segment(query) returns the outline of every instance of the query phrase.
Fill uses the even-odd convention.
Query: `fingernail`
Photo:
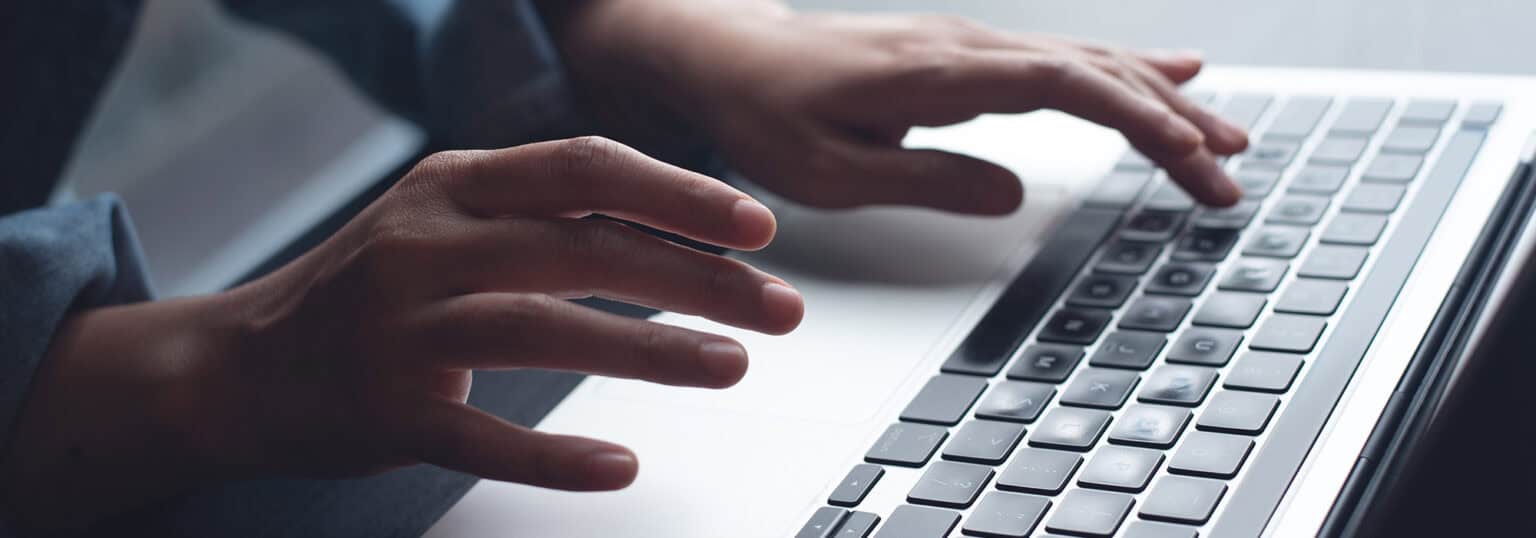
[[[713,341],[702,344],[699,351],[705,371],[717,379],[735,381],[740,379],[746,371],[748,359],[746,351],[740,344],[729,341]]]
[[[731,211],[731,216],[735,229],[742,237],[747,238],[756,243],[758,247],[765,245],[772,238],[776,225],[775,217],[768,208],[754,200],[742,198],[736,201]]]
[[[1204,134],[1187,121],[1183,120],[1178,116],[1170,113],[1166,134],[1178,144],[1177,151],[1192,151],[1204,145]]]
[[[626,483],[637,471],[637,460],[629,451],[604,449],[587,456],[586,465],[589,476],[602,477],[604,483]]]
[[[775,282],[767,282],[762,289],[762,294],[764,307],[774,319],[789,320],[796,326],[803,313],[803,298],[797,291],[785,285]]]
[[[1218,170],[1211,181],[1212,190],[1217,193],[1220,198],[1235,203],[1241,200],[1244,195],[1241,188],[1224,172]]]

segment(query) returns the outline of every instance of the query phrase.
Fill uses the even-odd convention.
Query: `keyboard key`
[[[885,473],[884,468],[877,465],[867,464],[859,464],[854,466],[829,496],[828,503],[836,506],[853,507],[862,502],[872,488]]]
[[[1093,366],[1135,369],[1145,369],[1151,364],[1166,343],[1166,337],[1159,333],[1152,332],[1121,330],[1112,332],[1104,338],[1089,362]]]
[[[1233,96],[1219,108],[1218,114],[1233,123],[1246,129],[1251,129],[1257,122],[1268,108],[1273,99],[1270,95],[1246,94],[1238,94]]]
[[[1220,291],[1207,297],[1191,322],[1195,325],[1234,328],[1248,328],[1253,324],[1268,301],[1264,295],[1251,293]]]
[[[1440,128],[1433,126],[1412,126],[1404,125],[1396,128],[1392,131],[1384,143],[1382,150],[1387,152],[1417,154],[1422,155],[1432,149],[1440,134]]]
[[[1416,99],[1409,102],[1399,120],[1403,123],[1422,124],[1442,124],[1449,120],[1455,109],[1456,105],[1455,101],[1445,100]]]
[[[1194,524],[1202,524],[1208,521],[1217,504],[1226,492],[1227,486],[1221,482],[1207,479],[1176,476],[1165,476],[1159,480],[1145,499],[1139,513],[1141,517],[1148,519]]]
[[[1346,166],[1319,165],[1315,164],[1305,166],[1296,174],[1288,188],[1290,192],[1317,194],[1332,194],[1338,191],[1348,176],[1350,169]]]
[[[1254,435],[1263,431],[1278,405],[1278,398],[1272,395],[1238,391],[1224,390],[1216,393],[1201,414],[1196,426],[1201,430]]]
[[[1116,308],[1123,304],[1136,285],[1135,277],[1104,275],[1089,275],[1080,281],[1067,298],[1067,303],[1074,306],[1112,308]]]
[[[1265,320],[1249,345],[1251,349],[1300,353],[1310,352],[1326,325],[1326,318],[1291,314],[1274,314]]]
[[[1048,531],[1083,536],[1110,536],[1115,533],[1131,510],[1135,499],[1128,495],[1083,489],[1076,489],[1067,493],[1049,519],[1046,526]]]
[[[1090,459],[1078,479],[1078,484],[1083,486],[1129,492],[1138,492],[1144,489],[1164,460],[1164,454],[1160,451],[1118,446],[1103,446]]]
[[[1078,344],[1089,344],[1096,340],[1101,331],[1109,321],[1111,314],[1108,310],[1065,308],[1061,308],[1050,319],[1037,336],[1039,341]]]
[[[868,538],[876,526],[880,521],[880,517],[874,513],[854,511],[850,514],[839,529],[834,538]]]
[[[995,473],[990,467],[980,465],[942,461],[937,461],[930,465],[910,491],[907,498],[908,502],[954,508],[964,508],[970,506]]]
[[[1276,303],[1275,310],[1279,312],[1327,316],[1335,312],[1348,288],[1346,283],[1338,281],[1301,278],[1292,282]]]
[[[1240,155],[1242,166],[1246,168],[1267,168],[1279,170],[1285,168],[1294,158],[1300,148],[1300,141],[1267,137],[1254,144]]]
[[[1305,138],[1314,130],[1332,102],[1332,98],[1323,96],[1302,96],[1289,99],[1266,130],[1266,137]]]
[[[1301,356],[1293,354],[1251,351],[1244,354],[1232,368],[1224,384],[1224,388],[1276,393],[1283,393],[1287,391],[1303,364]]]
[[[1259,199],[1267,196],[1278,182],[1281,174],[1281,170],[1267,169],[1243,168],[1233,175],[1233,179],[1242,191],[1245,198],[1252,199]]]
[[[915,467],[921,466],[928,461],[939,445],[948,435],[946,428],[936,426],[906,423],[897,423],[890,425],[865,456],[866,462]]]
[[[1192,327],[1183,332],[1170,350],[1167,357],[1168,362],[1218,366],[1226,364],[1243,338],[1243,333],[1237,330],[1197,327]]]
[[[1358,273],[1368,254],[1368,250],[1362,247],[1331,245],[1320,245],[1313,249],[1298,271],[1298,276],[1307,277],[1347,280],[1353,279]]]
[[[1208,264],[1176,262],[1166,264],[1159,268],[1144,289],[1145,293],[1152,294],[1194,296],[1199,294],[1206,286],[1214,272],[1214,268]]]
[[[987,386],[987,380],[976,377],[942,374],[930,379],[924,387],[903,411],[900,417],[902,421],[950,425],[958,423]]]
[[[1139,520],[1128,525],[1126,531],[1121,537],[1125,538],[1198,538],[1197,528],[1160,522]]]
[[[1205,207],[1198,210],[1193,217],[1192,226],[1200,228],[1236,230],[1244,228],[1253,218],[1259,207],[1259,202],[1251,200],[1243,200],[1232,206],[1223,208]]]
[[[1334,217],[1321,236],[1320,241],[1324,243],[1364,246],[1373,245],[1380,237],[1387,223],[1387,216],[1379,215],[1352,213],[1340,213]]]
[[[1063,392],[1059,402],[1068,405],[1109,409],[1117,409],[1123,404],[1139,381],[1139,377],[1135,372],[1096,368],[1090,368],[1081,372]]]
[[[1116,425],[1110,433],[1109,442],[1114,443],[1159,448],[1169,448],[1174,444],[1193,415],[1188,409],[1161,406],[1136,404],[1132,406],[1116,421]]]
[[[1330,133],[1346,133],[1368,135],[1375,132],[1379,127],[1392,107],[1392,100],[1384,98],[1351,98],[1345,102],[1345,106],[1330,129]]]
[[[832,538],[838,527],[847,516],[849,511],[832,507],[820,507],[795,536],[795,538]]]
[[[1496,121],[1500,114],[1502,109],[1502,104],[1497,102],[1478,102],[1472,104],[1468,109],[1462,121],[1463,128],[1485,128],[1492,125]]]
[[[942,455],[943,459],[995,465],[1003,462],[1023,437],[1025,430],[1023,426],[1015,423],[984,420],[973,420],[963,424],[943,450]]]
[[[1032,380],[1058,383],[1066,379],[1085,353],[1081,347],[1056,344],[1037,344],[1027,347],[1009,371],[1007,377],[1014,379]]]
[[[874,538],[947,538],[960,519],[959,513],[948,510],[909,505],[901,505],[894,510],[885,524],[881,526]]]
[[[1039,416],[1056,391],[1055,386],[1039,383],[1015,381],[1007,381],[994,386],[977,407],[976,416],[981,418],[1019,422],[1032,422]]]
[[[1142,296],[1132,303],[1126,310],[1120,319],[1118,326],[1123,329],[1135,329],[1170,332],[1177,327],[1191,307],[1191,301],[1187,299],[1170,297]]]
[[[1288,194],[1277,203],[1267,214],[1266,222],[1273,224],[1287,224],[1309,226],[1317,223],[1328,208],[1330,200],[1326,197],[1300,194]]]
[[[1405,187],[1397,185],[1363,183],[1355,186],[1343,204],[1342,210],[1349,212],[1372,213],[1391,213],[1397,208],[1405,192]]]
[[[1363,182],[1407,183],[1412,181],[1417,174],[1423,162],[1423,157],[1415,155],[1391,154],[1379,154],[1367,168],[1362,177]]]
[[[1039,424],[1037,424],[1029,438],[1029,445],[1041,447],[1085,451],[1093,446],[1106,429],[1111,417],[1107,412],[1094,410],[1066,407],[1057,407],[1048,412]]]
[[[1192,228],[1183,235],[1178,242],[1172,255],[1173,259],[1184,261],[1218,261],[1223,260],[1239,238],[1240,230],[1231,229]]]
[[[1138,401],[1146,403],[1158,403],[1192,407],[1200,404],[1214,383],[1217,375],[1215,369],[1166,364],[1158,367],[1151,375],[1146,386],[1138,395]]]
[[[1161,244],[1116,240],[1107,246],[1094,268],[1097,272],[1121,274],[1139,275],[1145,273],[1160,254],[1162,250]]]
[[[1219,286],[1221,290],[1269,292],[1277,288],[1280,281],[1288,270],[1289,264],[1284,261],[1248,258],[1241,258],[1230,267]]]
[[[1027,447],[1019,450],[1017,455],[997,479],[999,489],[1031,492],[1052,495],[1058,493],[1063,489],[1082,462],[1082,457],[1078,454],[1038,448]]]
[[[1051,504],[1050,500],[1043,497],[1002,492],[988,492],[971,513],[962,528],[962,533],[971,536],[979,536],[989,538],[1025,538],[1036,527]]]
[[[1170,240],[1176,233],[1184,221],[1185,213],[1180,211],[1142,210],[1128,220],[1125,225],[1120,231],[1120,236],[1126,240],[1150,242],[1162,242]]]
[[[1257,231],[1246,244],[1242,252],[1245,256],[1288,258],[1296,256],[1305,244],[1310,235],[1309,229],[1290,226],[1264,226]]]
[[[1312,163],[1347,165],[1352,164],[1359,159],[1369,142],[1369,138],[1350,136],[1329,136],[1321,141],[1314,149],[1308,161]]]
[[[1132,205],[1152,178],[1153,172],[1149,170],[1114,170],[1101,179],[1099,183],[1084,201],[1085,206],[1090,207],[1112,209],[1126,209]]]
[[[1174,473],[1221,478],[1230,478],[1236,475],[1254,445],[1254,441],[1247,437],[1217,433],[1196,431],[1188,434],[1183,443],[1174,455],[1169,464],[1169,471]]]

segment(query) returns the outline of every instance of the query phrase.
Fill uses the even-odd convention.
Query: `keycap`
[[[910,505],[903,505],[896,508],[885,523],[876,534],[874,538],[947,538],[960,519],[959,513],[948,510]]]
[[[1251,349],[1300,353],[1310,352],[1326,325],[1326,318],[1311,316],[1288,314],[1273,314],[1263,322],[1249,345]]]
[[[1362,247],[1334,245],[1320,245],[1313,249],[1298,271],[1298,276],[1307,277],[1347,280],[1353,279],[1358,273],[1368,254],[1368,250]]]
[[[1192,527],[1160,522],[1139,520],[1131,522],[1122,536],[1124,538],[1197,538],[1198,534],[1196,528]]]
[[[1283,393],[1288,390],[1304,362],[1301,356],[1292,354],[1255,351],[1249,351],[1240,357],[1229,372],[1223,388],[1276,393]]]
[[[1226,291],[1219,291],[1207,297],[1192,319],[1193,325],[1235,328],[1248,328],[1253,324],[1263,309],[1267,301],[1266,296],[1260,294]]]
[[[1047,449],[1027,447],[1019,450],[1012,463],[998,476],[997,484],[1000,489],[1055,495],[1063,489],[1082,462],[1082,457],[1078,454]]]
[[[1424,124],[1440,124],[1446,122],[1452,115],[1456,106],[1454,101],[1446,100],[1416,99],[1409,102],[1399,120],[1403,123]]]
[[[1152,178],[1153,172],[1149,170],[1113,170],[1103,178],[1083,202],[1085,206],[1097,208],[1116,209],[1125,209],[1131,206]]]
[[[1310,235],[1309,229],[1291,226],[1263,226],[1252,235],[1242,250],[1242,254],[1246,256],[1289,258],[1296,256],[1305,244]]]
[[[1066,493],[1046,524],[1047,531],[1083,536],[1110,536],[1116,532],[1125,518],[1130,513],[1135,498],[1123,494],[1083,489],[1076,489]]]
[[[864,499],[875,484],[885,473],[884,468],[877,465],[867,464],[859,464],[854,466],[829,496],[828,503],[834,505],[848,507],[856,506]]]
[[[1169,240],[1174,236],[1184,221],[1185,213],[1180,211],[1165,211],[1144,209],[1130,218],[1119,232],[1120,237],[1134,241],[1160,242]]]
[[[1148,209],[1184,212],[1194,208],[1195,204],[1192,198],[1179,186],[1170,182],[1165,182],[1158,185],[1147,199],[1143,206]]]
[[[1251,438],[1227,434],[1196,431],[1188,434],[1169,462],[1169,471],[1174,473],[1221,478],[1230,478],[1235,476],[1255,443]]]
[[[1300,147],[1299,141],[1287,139],[1266,137],[1252,145],[1240,155],[1243,167],[1283,169],[1293,160]]]
[[[1122,405],[1139,381],[1139,377],[1135,372],[1097,368],[1088,368],[1080,373],[1063,391],[1060,402],[1065,405],[1111,409],[1117,409]]]
[[[854,511],[849,515],[837,532],[834,538],[868,538],[880,521],[880,517],[874,513]]]
[[[1123,153],[1120,159],[1116,164],[1114,170],[1143,170],[1150,171],[1157,167],[1151,160],[1133,149],[1131,149]]]
[[[1180,365],[1164,364],[1154,370],[1143,389],[1138,395],[1138,401],[1146,403],[1157,403],[1192,407],[1200,404],[1214,383],[1217,375],[1215,369]]]
[[[846,510],[830,507],[820,507],[812,516],[796,535],[796,538],[828,538],[833,536],[839,525],[849,514]]]
[[[1192,416],[1191,412],[1187,409],[1154,405],[1135,404],[1129,407],[1119,418],[1110,433],[1108,440],[1112,443],[1158,448],[1169,448],[1175,443]]]
[[[1207,264],[1188,262],[1172,262],[1164,265],[1155,271],[1153,276],[1144,289],[1144,293],[1153,294],[1191,296],[1198,295],[1206,286],[1214,272],[1214,268]]]
[[[1502,109],[1502,104],[1497,102],[1478,102],[1472,104],[1468,109],[1462,121],[1463,128],[1486,128],[1495,122],[1499,116]]]
[[[1096,274],[1089,275],[1082,279],[1068,296],[1067,303],[1074,306],[1110,308],[1117,308],[1125,301],[1137,284],[1135,277]]]
[[[1218,114],[1229,121],[1246,129],[1251,129],[1268,108],[1273,99],[1271,96],[1254,94],[1238,94],[1233,96],[1219,108]]]
[[[1352,213],[1340,213],[1334,217],[1320,237],[1320,241],[1324,243],[1364,246],[1373,245],[1380,237],[1387,223],[1387,217],[1383,215]]]
[[[1232,178],[1242,191],[1245,198],[1252,199],[1258,199],[1266,197],[1273,189],[1280,179],[1281,170],[1254,168],[1241,168]]]
[[[941,374],[931,378],[904,410],[900,417],[902,421],[950,425],[958,423],[988,384],[985,379],[967,376]]]
[[[1135,369],[1145,369],[1151,364],[1166,343],[1166,338],[1161,333],[1140,331],[1121,330],[1109,333],[1102,341],[1089,362],[1093,366]]]
[[[1273,260],[1249,258],[1240,258],[1227,271],[1218,288],[1224,290],[1263,292],[1269,292],[1275,289],[1288,270],[1289,264],[1280,260]]]
[[[1006,381],[997,385],[990,390],[977,407],[976,416],[981,418],[1019,422],[1031,422],[1036,419],[1056,392],[1054,386],[1041,383],[1022,381]]]
[[[1417,155],[1389,154],[1383,153],[1374,158],[1362,176],[1363,182],[1407,183],[1413,180],[1422,164],[1423,158]]]
[[[1252,220],[1259,207],[1259,202],[1251,200],[1243,200],[1234,205],[1222,208],[1204,207],[1196,211],[1193,217],[1192,225],[1199,228],[1224,229],[1242,229]]]
[[[1023,437],[1025,430],[1023,426],[1015,423],[984,420],[973,420],[963,424],[943,450],[942,458],[950,460],[996,465],[1003,462]]]
[[[1141,517],[1148,519],[1194,524],[1202,524],[1208,521],[1217,504],[1226,492],[1227,486],[1221,482],[1208,479],[1177,476],[1165,476],[1159,480],[1146,497],[1139,512]]]
[[[1029,444],[1032,446],[1083,451],[1092,447],[1106,429],[1111,416],[1105,411],[1066,407],[1058,407],[1049,411],[1029,436]]]
[[[1351,98],[1346,101],[1343,109],[1330,129],[1330,133],[1370,134],[1377,130],[1390,110],[1393,103],[1390,99],[1380,98]]]
[[[1363,183],[1355,186],[1343,203],[1342,210],[1347,212],[1378,213],[1384,214],[1393,212],[1401,201],[1405,191],[1405,187],[1398,185]]]
[[[1270,124],[1266,132],[1266,137],[1305,138],[1313,131],[1332,102],[1332,98],[1324,96],[1300,96],[1289,99]]]
[[[1440,134],[1440,128],[1435,126],[1417,126],[1403,125],[1394,129],[1383,144],[1382,152],[1406,153],[1420,155],[1425,153],[1432,149]]]
[[[1287,224],[1305,226],[1309,226],[1318,222],[1326,211],[1330,201],[1328,197],[1300,194],[1289,194],[1282,198],[1267,213],[1266,222],[1273,224]]]
[[[1347,284],[1341,281],[1299,278],[1290,284],[1277,302],[1274,310],[1279,312],[1328,316],[1334,313],[1348,289]]]
[[[910,491],[907,498],[908,502],[954,508],[964,508],[971,505],[993,476],[994,472],[990,467],[979,465],[946,461],[937,461],[930,465]]]
[[[1119,446],[1103,446],[1088,461],[1078,479],[1077,483],[1083,486],[1129,492],[1138,492],[1144,489],[1164,460],[1164,456],[1161,451]]]
[[[1118,326],[1123,329],[1135,329],[1168,332],[1172,331],[1177,327],[1191,307],[1191,301],[1187,299],[1171,297],[1143,296],[1132,302],[1120,319]]]
[[[1183,261],[1218,261],[1223,260],[1239,238],[1240,230],[1230,229],[1192,228],[1186,232],[1177,243],[1172,255],[1173,259]]]
[[[1358,160],[1369,142],[1368,138],[1352,136],[1329,136],[1321,141],[1314,149],[1309,158],[1309,162],[1314,163],[1345,165],[1351,164]]]
[[[1094,271],[1106,273],[1138,275],[1145,273],[1160,254],[1162,249],[1161,244],[1117,240],[1108,245],[1094,267]]]
[[[1167,358],[1168,362],[1216,366],[1225,365],[1243,338],[1243,332],[1235,330],[1200,327],[1191,327],[1183,332],[1169,351]]]
[[[1225,390],[1215,393],[1197,421],[1197,429],[1229,433],[1256,434],[1263,431],[1278,404],[1278,398],[1272,395],[1240,391]]]
[[[1106,310],[1070,308],[1060,308],[1050,319],[1037,336],[1039,341],[1075,344],[1088,344],[1094,342],[1112,315]]]
[[[1082,347],[1057,344],[1035,344],[1026,348],[1008,372],[1007,377],[1014,379],[1032,380],[1056,383],[1065,380],[1085,354]]]
[[[1332,194],[1338,191],[1348,176],[1350,169],[1346,166],[1311,164],[1300,169],[1292,180],[1288,188],[1290,192],[1314,194]]]
[[[897,423],[890,425],[864,457],[866,462],[915,467],[919,467],[928,461],[939,445],[948,435],[947,430],[942,427],[921,424]]]
[[[982,499],[966,520],[962,528],[962,533],[969,536],[977,536],[989,538],[1024,538],[1036,527],[1051,504],[1050,500],[1040,496],[1001,492],[989,492]]]

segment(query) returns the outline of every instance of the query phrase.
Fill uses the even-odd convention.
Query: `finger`
[[[750,197],[718,180],[657,161],[621,144],[594,136],[485,151],[444,153],[439,180],[451,198],[472,213],[483,216],[577,216],[595,212],[626,219],[702,241],[732,248],[751,250],[766,246],[777,227],[770,211]]]
[[[1018,177],[1007,169],[990,162],[961,154],[929,149],[909,149],[852,142],[831,142],[823,151],[836,153],[838,166],[821,172],[833,177],[812,179],[822,187],[805,202],[824,207],[850,207],[862,205],[906,205],[926,207],[963,214],[1002,215],[1015,211],[1022,203],[1023,187]]]
[[[521,483],[540,487],[578,491],[597,491],[621,489],[633,482],[638,470],[638,463],[633,453],[619,445],[586,438],[537,432],[508,422],[479,410],[459,403],[441,399],[430,399],[416,407],[400,434],[402,445],[412,448],[419,461],[493,480]]]
[[[1203,67],[1203,56],[1199,51],[1189,50],[1173,50],[1153,49],[1155,50],[1138,51],[1129,53],[1136,58],[1144,62],[1173,83],[1181,84],[1190,80],[1197,76]]]
[[[804,308],[802,298],[785,282],[739,261],[677,245],[612,221],[557,219],[505,219],[477,222],[464,229],[439,234],[425,256],[428,271],[445,294],[494,291],[547,293],[567,297],[595,295],[675,312],[701,316],[730,325],[775,334],[787,332],[799,324]]]
[[[402,358],[432,369],[485,369],[548,368],[682,386],[722,388],[736,384],[746,372],[748,361],[744,347],[730,338],[607,313],[540,294],[483,293],[453,298],[436,303],[411,316],[403,330],[411,335],[402,340]]]
[[[1165,73],[1137,57],[1118,51],[1112,51],[1105,53],[1113,56],[1123,65],[1135,73],[1165,102],[1176,112],[1193,122],[1206,136],[1206,146],[1213,151],[1222,154],[1234,154],[1247,148],[1248,140],[1245,130],[1222,118],[1179,92],[1172,81],[1165,77]],[[1198,71],[1198,64],[1194,70]]]

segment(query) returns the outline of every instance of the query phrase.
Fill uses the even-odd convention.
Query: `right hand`
[[[769,209],[721,182],[655,161],[607,139],[581,138],[492,151],[452,152],[431,156],[324,244],[265,278],[216,296],[96,309],[75,315],[58,334],[20,422],[15,450],[4,466],[12,509],[51,520],[94,507],[106,514],[175,490],[209,476],[222,479],[270,475],[355,476],[415,463],[428,463],[489,478],[571,491],[624,488],[637,474],[637,458],[624,447],[592,439],[532,431],[466,405],[473,369],[548,368],[698,387],[727,387],[741,379],[748,364],[744,348],[730,338],[595,311],[564,300],[597,295],[702,317],[775,335],[795,328],[804,312],[801,297],[781,280],[735,260],[678,246],[614,222],[578,218],[597,211],[714,244],[737,249],[758,249],[770,242],[776,226]],[[82,459],[66,447],[90,439]],[[124,486],[109,493],[90,485],[103,482]]]

